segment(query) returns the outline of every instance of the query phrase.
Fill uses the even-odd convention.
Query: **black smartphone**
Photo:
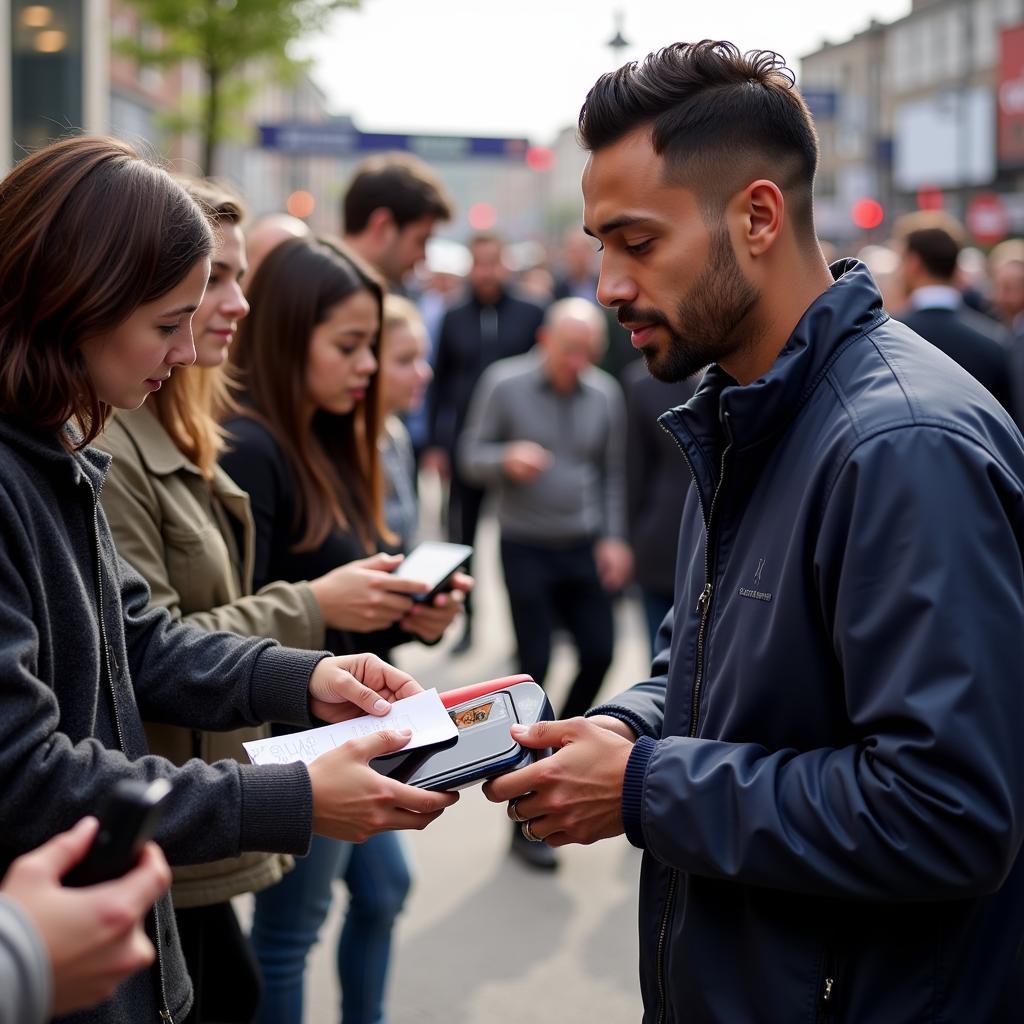
[[[167,779],[158,779],[148,783],[132,780],[122,780],[104,797],[98,809],[99,829],[84,859],[63,877],[63,885],[75,887],[93,885],[120,877],[130,870],[138,861],[145,843],[152,836],[162,812],[162,802],[173,787]]]
[[[512,724],[531,725],[554,717],[545,692],[532,680],[473,698],[449,708],[448,712],[458,730],[457,735],[444,743],[372,759],[370,765],[382,774],[409,785],[436,791],[456,790],[522,767],[549,753],[521,747],[510,735],[509,729]]]
[[[432,541],[419,544],[411,551],[393,572],[396,577],[427,583],[431,589],[427,594],[412,596],[415,602],[429,602],[444,589],[451,577],[460,567],[464,566],[473,553],[473,547],[466,545]]]

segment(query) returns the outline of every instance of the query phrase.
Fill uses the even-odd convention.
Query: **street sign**
[[[524,163],[530,150],[529,140],[522,138],[481,137],[368,133],[357,130],[347,118],[336,121],[314,122],[291,122],[259,125],[259,147],[293,155],[310,155],[342,157],[388,151],[410,152],[432,162],[450,160],[485,159]]]
[[[982,245],[993,245],[1005,238],[1009,231],[1010,223],[1008,211],[998,195],[991,193],[982,193],[972,198],[967,205],[965,217],[966,226],[976,242]]]

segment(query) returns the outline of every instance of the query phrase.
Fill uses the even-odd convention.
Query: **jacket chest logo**
[[[756,567],[752,577],[753,587],[740,587],[738,592],[741,597],[761,601],[766,603],[771,601],[773,597],[772,593],[762,589],[762,578],[767,560],[763,557],[758,559]]]

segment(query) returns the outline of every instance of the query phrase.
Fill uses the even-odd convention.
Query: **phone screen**
[[[472,548],[468,546],[438,542],[426,542],[417,546],[403,561],[394,572],[395,576],[427,583],[432,588],[438,586],[463,564],[472,552]]]

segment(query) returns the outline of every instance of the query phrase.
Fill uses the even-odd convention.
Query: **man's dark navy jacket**
[[[645,1022],[980,1022],[1021,1020],[1024,865],[1019,858],[1024,821],[1024,440],[985,388],[941,352],[886,315],[867,269],[849,260],[832,268],[838,281],[808,309],[768,374],[743,388],[713,366],[692,401],[662,417],[695,476],[681,525],[675,610],[663,626],[652,678],[599,710],[627,720],[640,734],[627,768],[622,811],[629,839],[644,850],[640,926]]]

